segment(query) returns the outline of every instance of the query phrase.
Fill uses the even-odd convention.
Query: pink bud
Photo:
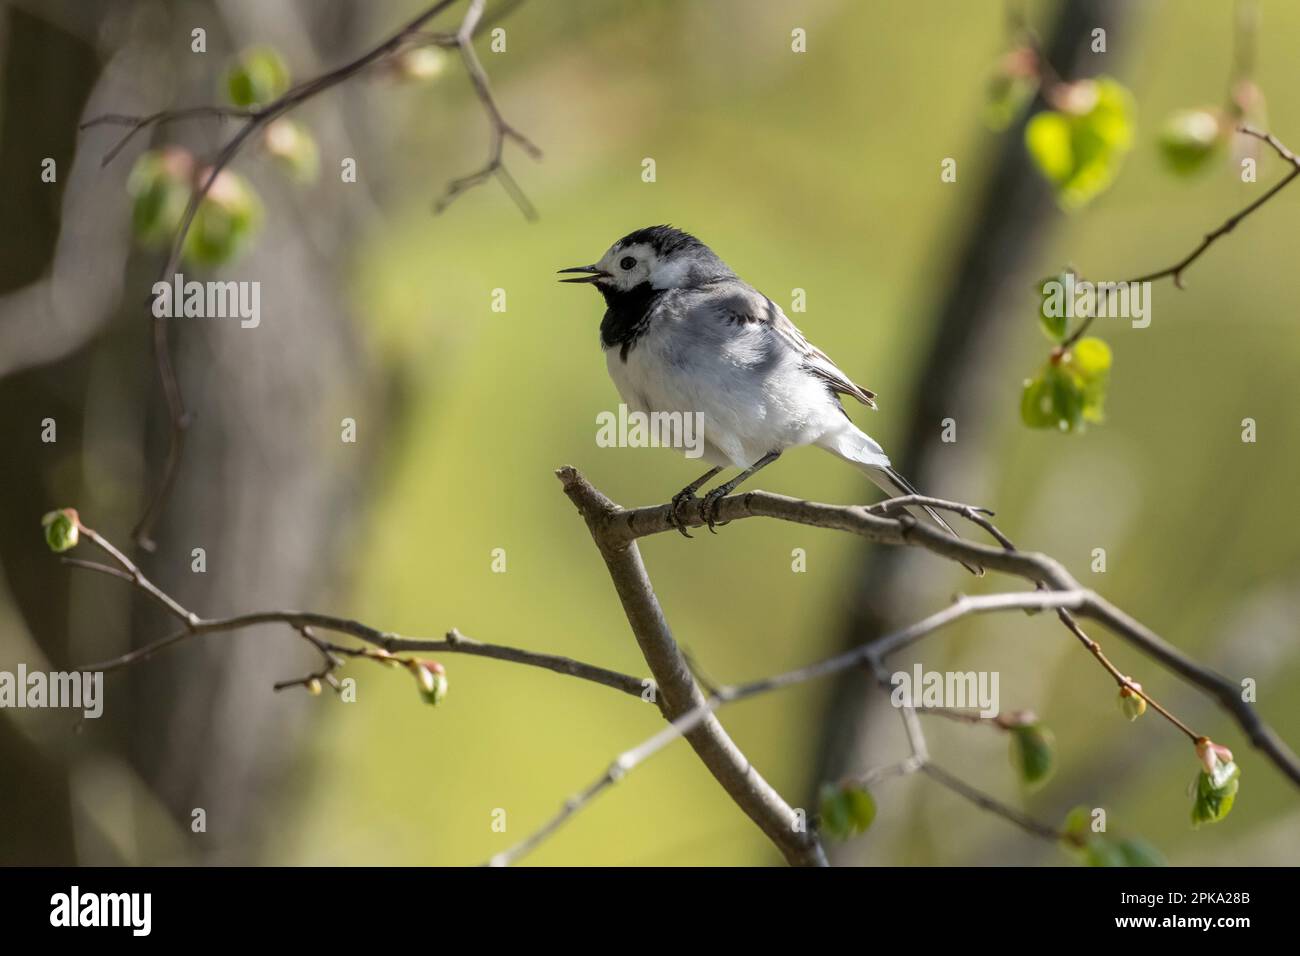
[[[1207,774],[1213,775],[1217,766],[1220,762],[1229,763],[1233,761],[1233,754],[1228,748],[1217,744],[1208,738],[1202,737],[1196,742],[1196,752],[1202,763]]]

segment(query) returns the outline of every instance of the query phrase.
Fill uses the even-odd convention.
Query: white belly
[[[699,413],[704,437],[704,460],[716,465],[746,468],[768,453],[810,443],[842,423],[844,417],[822,383],[802,370],[795,355],[771,351],[766,335],[756,325],[733,329],[725,344],[685,338],[672,322],[659,322],[639,339],[623,361],[618,347],[606,350],[607,367],[619,393],[632,411]]]

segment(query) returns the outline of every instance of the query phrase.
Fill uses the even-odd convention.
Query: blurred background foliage
[[[344,524],[308,561],[322,581],[261,603],[305,603],[414,637],[457,627],[475,638],[568,655],[637,674],[645,670],[591,539],[550,472],[572,463],[619,503],[663,502],[699,469],[664,450],[597,448],[595,415],[618,405],[597,344],[598,296],[554,282],[554,269],[591,261],[624,232],[665,221],[693,231],[788,312],[793,289],[807,290],[807,312],[791,317],[844,368],[880,394],[880,412],[852,414],[887,449],[906,421],[905,396],[950,268],[954,234],[969,218],[1001,137],[983,124],[988,75],[1008,44],[1000,2],[525,3],[505,21],[507,53],[482,53],[504,113],[546,151],[540,164],[508,151],[508,163],[541,215],[529,224],[495,183],[469,193],[436,218],[430,203],[486,154],[486,124],[457,62],[425,84],[362,78],[294,113],[321,131],[319,180],[291,188],[246,157],[236,165],[267,193],[298,190],[293,212],[267,207],[267,233],[221,275],[243,279],[281,243],[318,244],[348,324],[352,359],[385,397],[357,414],[361,444],[340,447],[332,421],[355,412],[355,390],[323,372],[302,383],[323,411],[307,437],[323,468],[366,469]],[[1163,120],[1174,110],[1220,102],[1233,57],[1230,6],[1216,0],[1140,4],[1089,70],[1124,82],[1137,102],[1133,148],[1111,189],[1061,221],[1025,281],[1019,335],[976,356],[994,417],[981,423],[997,468],[973,487],[953,468],[924,490],[989,506],[1018,544],[1058,556],[1084,581],[1188,652],[1230,674],[1257,678],[1261,711],[1293,745],[1300,737],[1296,624],[1300,603],[1300,544],[1288,519],[1298,457],[1294,370],[1300,362],[1290,236],[1300,225],[1300,193],[1285,193],[1191,268],[1185,292],[1158,284],[1148,330],[1099,319],[1114,354],[1104,424],[1077,435],[1025,428],[1018,413],[1025,373],[1044,361],[1034,280],[1071,264],[1090,278],[1121,278],[1169,264],[1285,170],[1265,154],[1257,185],[1242,184],[1229,160],[1197,179],[1171,177],[1157,149]],[[601,688],[504,663],[447,655],[450,694],[435,711],[402,673],[355,665],[359,702],[281,695],[295,746],[276,763],[289,771],[257,798],[258,836],[210,827],[206,845],[216,858],[268,863],[462,864],[479,862],[540,823],[614,755],[657,729],[656,711]],[[1056,735],[1059,769],[1043,788],[1021,792],[1003,733],[930,721],[931,750],[948,769],[1053,823],[1075,805],[1106,806],[1112,831],[1142,836],[1175,864],[1293,864],[1300,855],[1300,812],[1293,787],[1255,755],[1213,704],[1099,632],[1114,661],[1177,714],[1237,752],[1243,787],[1230,819],[1194,832],[1188,819],[1197,761],[1185,739],[1151,713],[1131,725],[1119,712],[1113,683],[1053,619],[1005,616],[973,620],[926,641],[915,656],[929,669],[999,670],[1003,709],[1033,708]],[[643,542],[644,556],[675,634],[716,681],[739,681],[797,666],[837,650],[849,571],[861,548],[845,535],[750,520],[689,540],[668,534]],[[779,858],[684,745],[673,748],[610,792],[528,859],[537,864],[764,864]],[[879,784],[875,825],[855,842],[856,860],[880,864],[1068,863],[1070,857],[916,777]],[[141,111],[216,98],[230,54],[256,41],[279,48],[297,79],[320,69],[305,38],[277,35],[246,3],[109,4],[83,32],[105,58],[135,30],[184,52],[193,24],[230,32],[206,57],[174,54],[180,82],[146,88]],[[811,686],[735,706],[722,719],[756,766],[794,803],[813,806],[827,687]],[[131,779],[94,816],[115,849],[96,855],[74,839],[75,859],[185,860],[186,817],[158,809],[146,780]],[[1256,72],[1273,132],[1300,145],[1300,99],[1292,73],[1300,7],[1264,0]],[[292,6],[330,33],[324,65],[343,60],[412,15],[418,2]],[[812,450],[790,452],[757,486],[831,503],[876,500],[856,472]],[[313,663],[288,634],[214,638],[247,649],[238,699],[271,696],[270,684]],[[69,499],[95,527],[130,528],[144,473],[138,463],[109,472],[80,465],[108,515]],[[154,259],[139,255],[112,326],[143,388],[152,377],[139,307]],[[0,607],[0,668],[44,643],[13,574]],[[916,618],[943,606],[954,591],[995,589],[934,558],[904,595]],[[72,775],[113,749],[93,734],[49,759]],[[18,3],[5,11],[80,31],[77,8]],[[881,719],[874,742],[883,761],[905,753],[900,723]],[[239,560],[274,567],[284,527],[263,525],[263,547]],[[125,154],[105,215],[129,223]],[[111,136],[85,134],[76,149],[89,178]],[[31,533],[26,561],[43,561],[36,512],[14,518]],[[198,590],[194,605],[215,614],[252,608],[235,592],[212,607]],[[275,274],[264,279],[263,326],[277,323]],[[79,660],[107,655],[83,618]],[[1030,22],[1049,25],[1056,2],[1027,4]],[[258,649],[271,641],[293,650],[268,669]],[[358,186],[338,182],[342,155],[357,158]],[[200,154],[222,131],[185,129]],[[109,677],[109,715],[132,686]],[[790,52],[791,28],[807,29],[808,53]],[[939,181],[942,158],[957,158],[957,183]],[[1258,442],[1240,441],[1242,418],[1257,419]],[[791,573],[791,549],[807,550],[807,573]],[[508,833],[490,829],[494,808],[507,810]],[[1097,547],[1106,549],[1106,573],[1088,573]],[[507,311],[490,310],[493,289],[506,289]],[[507,573],[490,570],[495,548],[506,550]],[[656,160],[656,182],[641,181],[643,158]],[[329,133],[338,124],[351,134],[347,153]],[[188,549],[152,559],[188,565]],[[11,426],[36,430],[38,408]],[[257,337],[232,325],[207,335]],[[264,488],[224,489],[239,502]],[[5,231],[25,228],[10,207]]]

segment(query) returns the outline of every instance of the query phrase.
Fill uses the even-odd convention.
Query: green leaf
[[[76,511],[72,509],[63,509],[47,513],[41,518],[46,542],[52,552],[59,553],[66,552],[77,545],[79,538],[80,526]]]
[[[1203,824],[1218,822],[1225,818],[1232,809],[1239,786],[1240,770],[1234,762],[1227,761],[1218,763],[1213,774],[1202,771],[1197,780],[1196,795],[1191,815],[1192,825],[1197,828]]]
[[[153,150],[141,154],[134,164],[128,177],[127,190],[134,200],[132,210],[132,230],[135,237],[143,246],[156,247],[170,243],[178,228],[189,200],[193,175],[193,159],[186,151],[176,148]]]
[[[850,816],[847,801],[843,800],[841,788],[828,784],[822,787],[819,803],[819,812],[820,830],[833,839],[844,839],[849,835],[850,825]]]
[[[1096,867],[1160,867],[1167,866],[1167,862],[1159,851],[1144,841],[1134,838],[1115,840],[1100,836],[1093,836],[1084,847],[1083,858],[1086,865]]]
[[[1061,366],[1060,362],[1047,364],[1044,374],[1046,387],[1050,396],[1053,425],[1061,431],[1074,431],[1082,426],[1085,403],[1085,397],[1077,379]]]
[[[225,82],[227,96],[233,105],[241,107],[253,107],[263,105],[277,98],[288,89],[289,81],[288,69],[279,53],[269,46],[258,46],[250,49],[241,54],[227,71]]]
[[[1118,842],[1117,846],[1125,861],[1124,865],[1130,867],[1163,867],[1169,865],[1161,852],[1153,846],[1138,838],[1128,838]]]
[[[1161,853],[1145,841],[1135,838],[1114,840],[1104,835],[1091,832],[1092,812],[1090,808],[1081,805],[1075,807],[1067,814],[1062,827],[1064,848],[1086,865],[1100,867],[1118,867],[1163,866],[1167,864]]]
[[[184,244],[183,253],[186,260],[198,265],[219,265],[230,261],[243,252],[260,226],[262,219],[262,206],[255,192],[243,177],[224,169],[217,177],[204,200],[199,205]]]
[[[1181,175],[1191,175],[1203,169],[1225,141],[1228,129],[1220,114],[1205,108],[1175,111],[1166,120],[1159,137],[1159,148],[1166,165],[1174,172]]]
[[[844,840],[864,832],[870,827],[876,816],[876,804],[870,793],[864,788],[848,785],[826,784],[822,789],[820,797],[820,829],[833,839]]]
[[[1071,809],[1065,818],[1062,829],[1064,833],[1071,836],[1082,837],[1089,833],[1091,825],[1091,809],[1085,806],[1080,805]]]
[[[1044,372],[1034,378],[1025,381],[1023,389],[1020,408],[1022,421],[1031,428],[1048,428],[1055,426],[1055,418],[1052,413],[1051,395],[1047,388]]]
[[[1040,325],[1047,337],[1054,343],[1059,344],[1066,339],[1069,319],[1067,312],[1068,305],[1066,292],[1067,286],[1066,278],[1069,273],[1062,273],[1042,279],[1036,286],[1041,296],[1039,312]]]
[[[1040,723],[1032,723],[1012,728],[1012,759],[1023,781],[1031,787],[1039,786],[1049,778],[1054,770],[1055,761],[1054,750],[1054,736],[1049,729]]]
[[[1044,176],[1055,184],[1059,185],[1069,180],[1075,165],[1072,143],[1071,121],[1065,114],[1046,109],[1032,117],[1026,127],[1026,146]]]
[[[1112,357],[1110,348],[1103,340],[1093,337],[1085,337],[1076,343],[1063,358],[1062,365],[1075,382],[1081,399],[1081,415],[1084,420],[1096,423],[1104,420],[1103,407],[1108,383]]]
[[[1103,340],[1093,337],[1086,337],[1079,340],[1070,350],[1070,363],[1075,375],[1088,383],[1106,375],[1110,370],[1112,359],[1111,349]]]
[[[1086,865],[1092,867],[1123,867],[1127,865],[1125,856],[1118,844],[1100,835],[1095,835],[1085,844],[1083,857]]]
[[[848,791],[847,795],[850,807],[850,814],[856,833],[865,832],[873,824],[877,811],[876,804],[873,797],[865,788],[853,788]]]
[[[1096,423],[1103,420],[1103,410],[1111,362],[1111,351],[1104,341],[1093,337],[1085,337],[1065,351],[1055,350],[1051,359],[1035,378],[1025,382],[1021,399],[1021,419],[1027,426],[1037,428],[1054,428],[1069,432],[1083,429],[1086,422]]]
[[[1066,93],[1072,110],[1044,110],[1030,119],[1025,132],[1026,147],[1041,173],[1055,186],[1057,202],[1066,210],[1075,210],[1085,205],[1111,185],[1133,141],[1135,108],[1133,97],[1125,87],[1107,76],[1074,84]]]

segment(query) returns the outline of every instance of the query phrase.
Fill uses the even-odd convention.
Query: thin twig
[[[79,522],[80,535],[110,556],[118,567],[67,557],[62,560],[70,566],[106,574],[129,581],[183,624],[182,630],[108,660],[80,667],[82,671],[109,672],[142,662],[162,650],[198,635],[237,631],[255,625],[281,623],[293,627],[323,652],[355,656],[375,656],[367,650],[342,647],[319,640],[309,629],[314,628],[352,636],[381,649],[388,655],[406,652],[459,653],[532,666],[609,687],[637,697],[658,702],[654,682],[565,657],[476,641],[453,629],[441,640],[408,638],[346,618],[307,611],[283,610],[258,611],[224,618],[201,618],[160,589],[122,552],[101,534]]]
[[[488,866],[503,866],[512,864],[532,850],[557,830],[574,815],[582,810],[601,793],[622,779],[633,769],[681,737],[690,733],[702,723],[723,700],[719,697],[711,697],[705,706],[694,709],[674,719],[671,723],[637,746],[618,755],[598,778],[565,801],[560,811],[541,827],[510,848],[495,855],[488,862]]]
[[[526,137],[505,120],[492,94],[487,75],[473,47],[473,38],[483,13],[486,0],[471,0],[471,5],[455,37],[455,45],[459,50],[467,72],[490,122],[490,139],[489,156],[485,165],[473,173],[452,181],[443,197],[435,204],[435,211],[441,213],[457,198],[472,187],[479,185],[495,175],[528,220],[537,219],[535,209],[507,171],[503,162],[504,145],[507,140],[515,142],[533,159],[541,158],[541,150]]]
[[[1270,133],[1243,124],[1237,127],[1237,131],[1256,138],[1268,144],[1292,169],[1285,177],[1270,188],[1262,195],[1231,216],[1215,229],[1205,235],[1199,244],[1179,261],[1170,266],[1126,280],[1119,284],[1131,285],[1171,278],[1178,289],[1184,288],[1182,277],[1185,270],[1198,259],[1218,240],[1231,232],[1246,218],[1271,200],[1300,175],[1300,158]],[[1060,349],[1068,349],[1082,338],[1097,317],[1098,310],[1093,310],[1061,344]]]
[[[877,664],[888,650],[882,651],[880,643],[872,643],[803,667],[736,686],[721,688],[692,708],[676,717],[671,724],[634,748],[618,756],[601,776],[565,801],[560,811],[522,841],[491,859],[491,865],[504,865],[518,860],[604,791],[649,757],[682,736],[690,733],[723,706],[832,675],[865,664]],[[969,614],[1011,610],[1040,609],[1082,599],[1082,595],[1029,591],[1014,594],[981,596],[961,599],[950,606],[890,636],[901,646],[948,625]],[[910,728],[914,757],[924,761],[928,756],[918,725]]]
[[[1015,544],[988,519],[994,513],[989,509],[921,495],[913,494],[890,499],[868,507],[868,511],[906,517],[905,507],[909,505],[922,505],[958,513],[983,529],[1007,551],[1016,552]],[[1120,671],[1102,651],[1100,645],[1089,637],[1065,607],[1056,608],[1057,616],[1094,657],[1115,679],[1118,685],[1143,698],[1158,713],[1176,727],[1195,743],[1201,737],[1147,692]],[[1038,588],[1045,587],[1041,581],[1037,583]]]
[[[980,808],[999,816],[1024,829],[1032,835],[1056,840],[1067,836],[1031,818],[964,781],[935,764],[930,755],[923,730],[917,717],[919,713],[937,714],[969,722],[993,722],[1003,727],[1002,714],[997,718],[983,718],[947,708],[918,707],[913,702],[906,702],[899,709],[907,734],[912,756],[898,764],[851,777],[850,781],[861,786],[868,786],[876,779],[893,771],[900,773],[924,772],[934,780]],[[888,671],[878,658],[870,660],[870,667],[879,686],[887,692],[892,688]],[[1007,717],[1007,727],[1015,721],[1014,714]]]
[[[1057,613],[1064,624],[1080,641],[1085,647],[1114,678],[1119,686],[1142,698],[1157,712],[1176,727],[1194,743],[1200,739],[1200,735],[1195,732],[1116,667],[1102,651],[1100,645],[1086,634],[1067,610],[1059,609]]]
[[[919,715],[937,716],[953,722],[974,725],[985,725],[995,727],[1001,730],[1010,730],[1024,722],[1021,715],[1004,713],[987,716],[977,710],[937,706],[926,706],[918,705],[914,708]]]
[[[139,132],[154,126],[162,126],[178,121],[197,118],[250,118],[259,113],[257,109],[211,105],[203,105],[186,108],[163,110],[143,116],[116,114],[103,114],[81,123],[78,128],[84,130],[103,125],[117,125],[129,127],[127,131],[101,158],[101,167],[109,165]]]
[[[1030,833],[1043,838],[1055,841],[1067,839],[1067,835],[1063,832],[1039,822],[1019,811],[999,801],[956,777],[931,761],[922,766],[922,772],[970,802],[990,812],[1003,817]]]

